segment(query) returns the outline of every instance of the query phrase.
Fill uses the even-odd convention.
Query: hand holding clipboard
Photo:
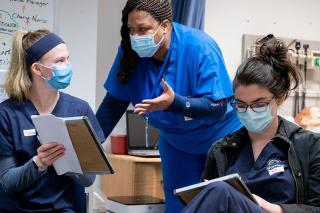
[[[258,204],[257,200],[255,198],[241,178],[239,174],[235,173],[229,175],[209,180],[196,184],[191,185],[177,189],[174,190],[174,194],[186,205],[199,193],[208,185],[211,183],[219,181],[223,181],[227,183],[244,195],[257,204]]]
[[[81,174],[85,173],[96,174],[110,174],[115,173],[110,162],[109,162],[97,136],[87,117],[83,116],[78,117],[60,118],[50,114],[48,115],[36,115],[31,117],[37,131],[39,140],[41,144],[44,144],[51,141],[55,141],[65,146],[65,154],[53,163],[53,165],[58,175],[61,175],[69,172]]]

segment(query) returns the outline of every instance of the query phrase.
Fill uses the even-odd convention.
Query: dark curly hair
[[[267,88],[276,98],[287,97],[290,91],[296,88],[299,84],[301,77],[299,72],[296,67],[290,60],[288,57],[288,48],[283,41],[279,40],[271,34],[257,41],[256,43],[258,47],[257,52],[253,57],[249,58],[239,66],[233,84],[234,89],[241,85],[247,85],[256,84]]]
[[[137,10],[148,12],[154,19],[161,23],[165,20],[172,22],[172,6],[170,0],[128,0],[122,12],[122,17],[121,38],[122,38],[121,42],[121,46],[123,51],[123,55],[120,61],[120,69],[117,75],[118,81],[122,84],[128,83],[130,76],[135,65],[137,60],[138,56],[134,50],[132,50],[131,45],[129,33],[129,29],[127,25],[128,19],[128,14],[132,11],[136,9]]]

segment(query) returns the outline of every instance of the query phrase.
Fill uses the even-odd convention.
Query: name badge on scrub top
[[[26,130],[23,130],[24,137],[25,136],[27,137],[34,136],[36,135],[36,130],[34,129],[30,129]]]
[[[270,176],[277,173],[284,172],[284,166],[282,162],[278,159],[272,159],[267,162],[267,169]]]

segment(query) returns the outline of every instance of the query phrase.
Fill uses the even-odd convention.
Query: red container
[[[125,135],[112,135],[110,136],[111,140],[111,152],[114,154],[127,154],[127,136]]]

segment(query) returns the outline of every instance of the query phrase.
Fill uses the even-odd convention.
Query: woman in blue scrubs
[[[180,212],[183,207],[181,203],[173,194],[174,189],[200,181],[206,154],[212,143],[229,133],[242,127],[228,100],[233,94],[229,77],[224,62],[221,51],[215,41],[204,32],[172,22],[172,8],[169,0],[128,0],[122,12],[121,43],[116,57],[107,79],[104,85],[107,93],[97,112],[97,117],[106,136],[108,136],[131,102],[135,107],[135,112],[144,116],[148,124],[160,129],[159,145],[162,164],[162,170],[167,212]]]
[[[72,75],[72,70],[68,59],[69,55],[67,48],[62,39],[56,35],[46,30],[39,30],[32,32],[28,32],[20,30],[15,33],[13,41],[11,64],[5,83],[5,89],[9,98],[0,104],[0,212],[81,212],[75,209],[76,205],[80,207],[79,202],[84,202],[84,186],[90,186],[94,181],[95,175],[81,175],[71,174],[58,176],[52,165],[58,159],[64,155],[65,147],[58,142],[54,141],[41,145],[37,137],[36,131],[31,119],[31,115],[46,114],[52,114],[59,117],[88,116],[101,141],[104,141],[103,133],[92,111],[87,102],[59,91],[69,86]],[[76,189],[80,194],[75,194]]]
[[[257,42],[260,47],[256,56],[250,58],[239,67],[233,83],[235,92],[235,98],[233,105],[244,127],[240,130],[227,136],[222,140],[213,145],[209,152],[203,178],[210,179],[238,172],[258,202],[258,205],[253,202],[227,184],[219,182],[211,184],[196,197],[192,201],[186,208],[184,212],[194,212],[203,213],[207,212],[268,213],[285,213],[320,212],[320,138],[317,134],[307,131],[277,115],[278,108],[285,100],[292,88],[296,88],[299,84],[300,75],[297,69],[290,61],[287,55],[288,49],[286,45],[271,34]]]

